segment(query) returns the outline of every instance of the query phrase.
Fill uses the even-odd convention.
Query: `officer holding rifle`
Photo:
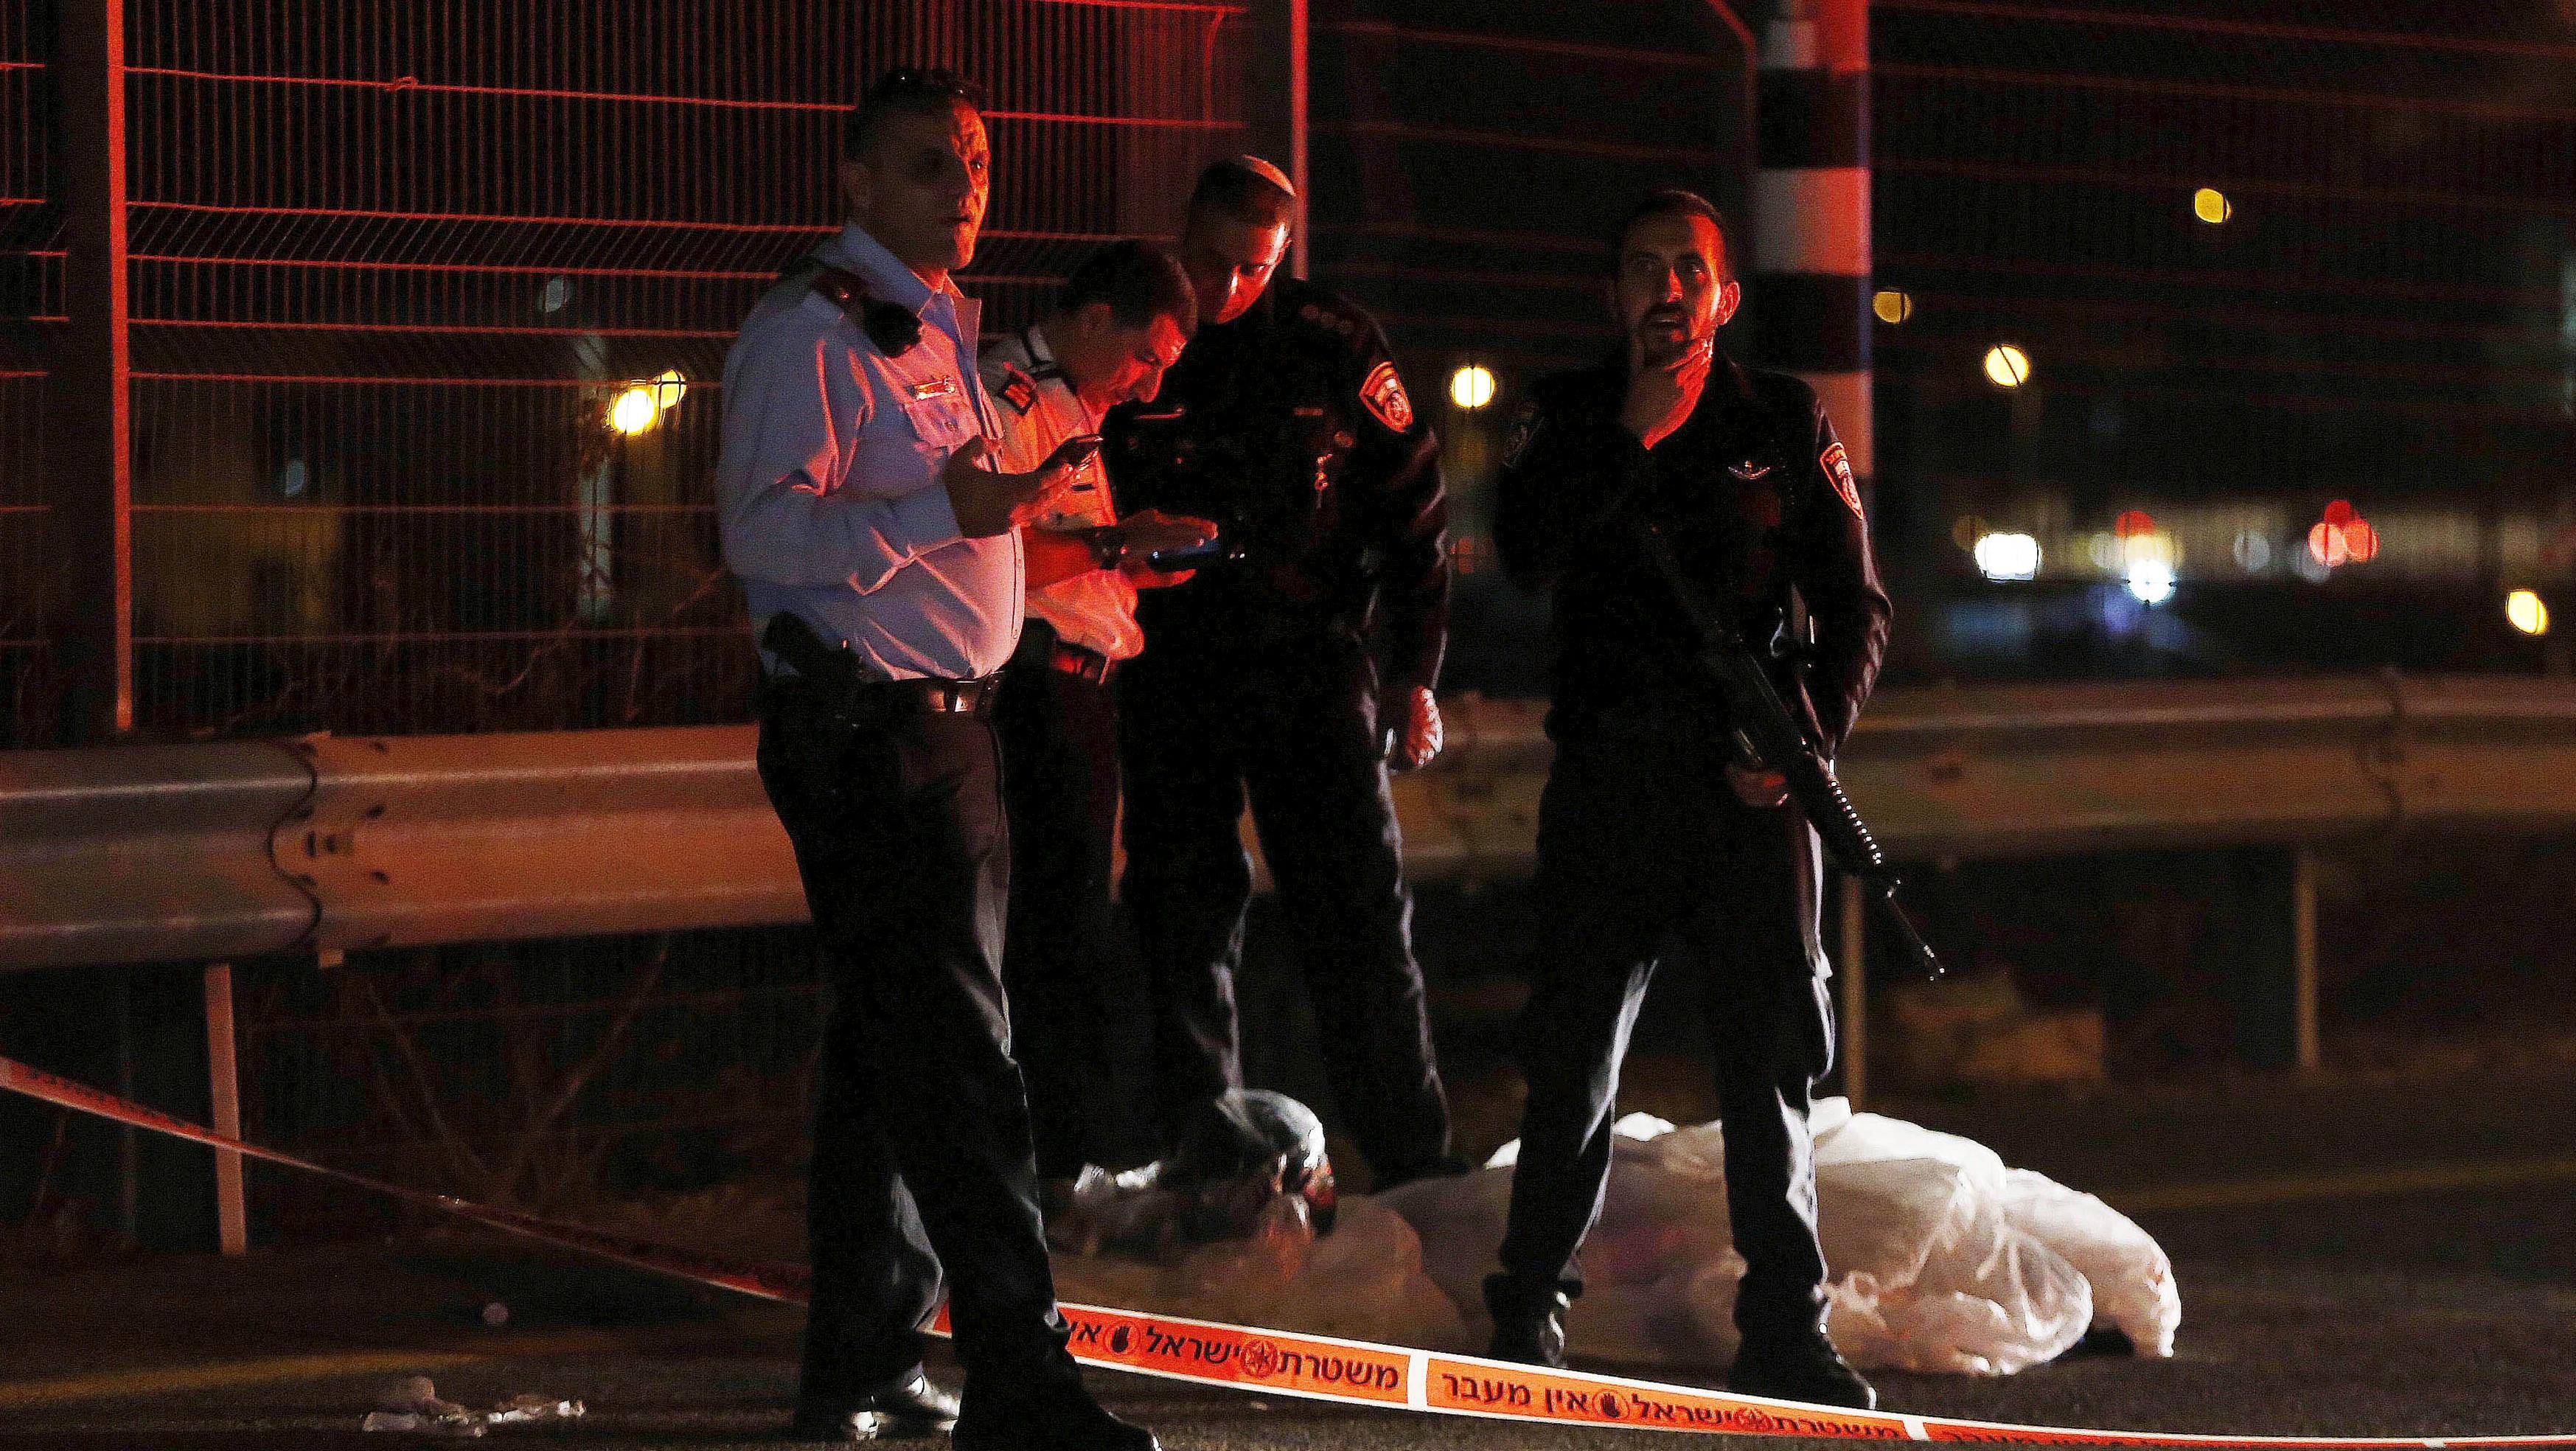
[[[1734,1311],[1743,1341],[1729,1386],[1748,1393],[1867,1408],[1876,1396],[1828,1341],[1809,1118],[1811,1086],[1830,1066],[1833,1030],[1819,912],[1823,872],[1818,836],[1779,774],[1741,748],[1742,721],[1702,656],[1709,608],[1750,642],[1814,751],[1828,761],[1853,726],[1879,667],[1890,616],[1846,454],[1811,389],[1792,377],[1740,367],[1715,342],[1741,301],[1724,218],[1697,194],[1667,189],[1642,197],[1615,230],[1613,303],[1624,337],[1602,364],[1535,383],[1507,449],[1493,525],[1499,558],[1514,580],[1553,594],[1552,772],[1541,807],[1537,888],[1547,922],[1520,1044],[1529,1093],[1501,1271],[1486,1284],[1497,1357],[1560,1364],[1569,1302],[1582,1291],[1576,1252],[1599,1212],[1609,1171],[1618,1070],[1658,956],[1674,945],[1706,975],[1734,1240],[1749,1265]]]

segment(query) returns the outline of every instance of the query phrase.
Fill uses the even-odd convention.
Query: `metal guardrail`
[[[790,852],[755,778],[748,726],[432,737],[318,737],[281,742],[0,753],[0,969],[154,961],[212,961],[268,953],[797,922],[806,916]],[[2316,842],[2420,823],[2526,832],[2576,825],[2576,682],[2522,678],[2397,678],[1916,689],[1882,693],[1844,755],[1844,783],[1892,854],[1918,859],[2040,855],[2130,846]],[[1418,881],[1504,880],[1529,872],[1548,751],[1535,701],[1447,701],[1451,748],[1434,768],[1397,780],[1410,871]]]

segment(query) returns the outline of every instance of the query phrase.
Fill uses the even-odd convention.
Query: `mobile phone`
[[[1046,460],[1044,467],[1060,467],[1079,469],[1096,457],[1103,442],[1101,435],[1094,433],[1086,433],[1069,437],[1059,444]],[[1074,485],[1075,490],[1089,489],[1093,486],[1087,482]]]
[[[1236,557],[1234,547],[1219,533],[1200,544],[1183,549],[1151,552],[1147,557],[1149,564],[1158,570],[1168,570]]]

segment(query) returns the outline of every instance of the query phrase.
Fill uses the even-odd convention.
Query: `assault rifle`
[[[1709,608],[1684,572],[1662,527],[1643,519],[1633,519],[1634,530],[1650,562],[1697,635],[1697,658],[1720,692],[1739,748],[1752,764],[1784,775],[1790,796],[1818,834],[1831,859],[1885,909],[1907,951],[1930,981],[1942,977],[1946,969],[1895,899],[1901,881],[1816,748],[1782,698],[1730,613]]]

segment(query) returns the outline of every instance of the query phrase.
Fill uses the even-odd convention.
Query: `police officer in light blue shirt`
[[[824,640],[847,644],[874,678],[974,679],[994,673],[1015,647],[1022,624],[1021,548],[1016,530],[989,526],[1016,504],[1014,480],[995,476],[985,455],[1001,428],[974,368],[980,306],[944,278],[935,288],[855,222],[799,263],[751,312],[727,361],[719,495],[726,562],[741,576],[756,630],[779,611],[802,618]],[[893,333],[899,351],[869,338],[870,315]]]
[[[999,971],[1010,854],[987,704],[1022,629],[1024,555],[1014,527],[1055,506],[1073,479],[1066,458],[1005,474],[987,457],[999,425],[974,369],[979,310],[948,279],[971,259],[989,196],[987,135],[972,94],[946,73],[902,70],[880,79],[852,114],[840,178],[852,225],[791,268],[748,318],[727,363],[718,498],[726,562],[743,581],[763,653],[758,769],[791,841],[835,988],[819,1075],[809,1210],[813,1281],[793,1437],[844,1442],[953,1428],[962,1451],[1153,1451],[1154,1437],[1107,1414],[1083,1390],[1056,1306],[1036,1197],[1028,1103],[1012,1050]],[[938,1305],[944,1279],[965,1380],[962,1405],[923,1376],[921,1330]]]

